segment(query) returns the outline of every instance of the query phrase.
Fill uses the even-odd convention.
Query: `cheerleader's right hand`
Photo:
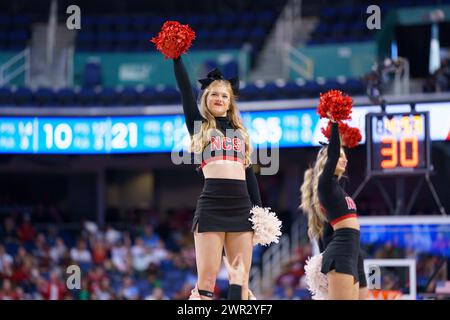
[[[328,111],[327,114],[328,119],[332,122],[334,123],[337,121],[335,121],[333,116],[332,115],[330,111]]]
[[[228,258],[224,255],[223,260],[229,276],[229,283],[232,284],[236,284],[242,286],[244,282],[244,278],[245,268],[242,257],[242,254],[239,253],[235,258],[232,263],[233,264],[230,264]]]

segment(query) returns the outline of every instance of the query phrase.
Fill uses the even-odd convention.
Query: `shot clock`
[[[369,174],[408,174],[425,173],[429,171],[431,166],[430,151],[429,123],[428,112],[413,112],[395,113],[367,113],[366,118],[367,146],[367,166]]]

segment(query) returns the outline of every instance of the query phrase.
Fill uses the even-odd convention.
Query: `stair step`
[[[283,24],[289,23],[280,15],[275,27],[269,36],[265,46],[257,58],[256,67],[250,72],[249,79],[253,81],[260,79],[269,81],[284,77],[284,68],[282,48],[280,48],[278,28],[287,28]],[[299,17],[294,21],[294,25],[302,25],[296,29],[293,35],[292,43],[293,47],[300,43],[304,43],[310,39],[310,35],[317,25],[319,19],[315,17]],[[293,10],[292,5],[296,5],[294,0],[290,5],[289,2],[285,8],[286,11]]]
[[[68,58],[67,53],[69,48],[73,48],[75,39],[76,32],[67,29],[65,25],[61,24],[56,27],[54,42],[54,47],[53,58],[50,65],[47,64],[47,25],[43,23],[33,25],[31,45],[30,85],[34,87],[44,86],[47,87],[59,87],[66,86],[71,79],[67,79],[67,72]]]

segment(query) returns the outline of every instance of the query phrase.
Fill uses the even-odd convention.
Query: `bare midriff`
[[[350,217],[343,219],[335,223],[333,223],[331,222],[332,225],[334,230],[340,229],[343,228],[350,228],[358,230],[360,230],[360,225],[357,217],[353,216],[350,216]]]
[[[212,179],[217,178],[224,179],[245,180],[245,169],[244,165],[240,162],[228,160],[216,160],[206,164],[202,169],[204,177],[207,179],[209,178]]]

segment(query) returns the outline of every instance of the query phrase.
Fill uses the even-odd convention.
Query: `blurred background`
[[[277,212],[283,223],[283,237],[278,245],[254,248],[251,286],[259,299],[311,299],[304,280],[304,261],[317,250],[306,235],[307,221],[298,207],[303,173],[314,160],[323,137],[320,131],[322,123],[315,111],[320,93],[337,88],[352,96],[355,103],[352,124],[363,132],[362,145],[348,151],[349,165],[345,182],[348,193],[353,194],[361,220],[361,240],[368,259],[381,267],[381,290],[372,290],[371,299],[448,299],[450,295],[450,196],[450,0],[405,0],[373,1],[333,0],[185,1],[177,0],[155,1],[121,0],[95,1],[17,0],[0,2],[0,299],[187,299],[196,281],[195,254],[190,225],[203,182],[194,165],[176,165],[170,152],[182,150],[189,140],[170,60],[165,60],[150,41],[168,19],[191,25],[197,36],[188,54],[183,56],[193,84],[216,66],[228,77],[239,75],[241,84],[238,104],[256,150],[272,149],[270,162],[259,161],[255,167],[264,205]],[[374,154],[384,131],[376,129],[385,121],[378,117],[370,132],[365,115],[382,111],[401,114],[408,119],[410,111],[424,112],[419,167],[405,170],[399,166],[387,171]],[[82,269],[81,289],[68,290],[66,268],[74,263]],[[226,271],[220,271],[215,290],[216,298],[226,298],[228,283]],[[262,169],[272,166],[279,169],[267,176]]]

